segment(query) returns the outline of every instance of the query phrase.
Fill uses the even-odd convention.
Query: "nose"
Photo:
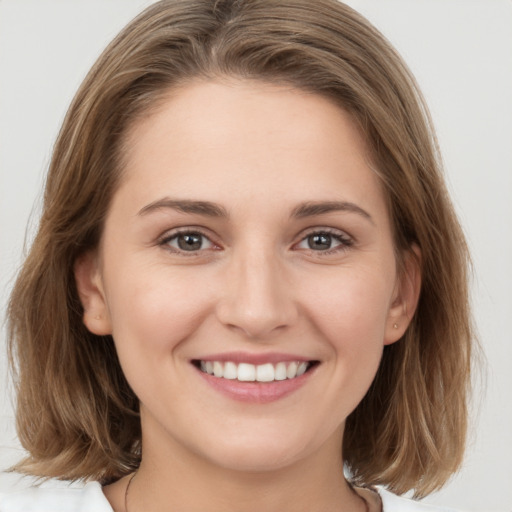
[[[222,298],[217,305],[217,318],[225,325],[231,329],[238,330],[250,339],[265,339],[297,322],[298,314],[297,307],[292,296],[290,283],[287,282],[286,273],[278,259],[272,252],[265,254],[253,251],[250,255],[246,253],[233,258],[227,269],[226,285]]]

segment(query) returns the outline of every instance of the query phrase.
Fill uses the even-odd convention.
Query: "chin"
[[[279,470],[289,466],[305,458],[319,447],[308,447],[305,440],[276,433],[253,433],[253,435],[245,436],[226,436],[226,442],[209,442],[203,453],[213,464],[228,470],[244,472],[266,472]]]
[[[301,459],[301,456],[295,452],[289,452],[282,450],[277,453],[275,450],[257,448],[251,449],[230,450],[228,453],[223,453],[221,457],[216,457],[212,461],[218,466],[228,470],[240,472],[250,472],[257,473],[277,471],[291,465],[296,461]]]

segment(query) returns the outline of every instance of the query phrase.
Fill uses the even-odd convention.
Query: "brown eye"
[[[181,232],[166,238],[163,242],[163,244],[178,252],[193,252],[212,248],[213,244],[206,236],[198,232]]]
[[[201,249],[203,244],[202,235],[194,233],[188,234],[181,234],[176,237],[177,243],[179,248],[186,251],[193,251]]]
[[[309,248],[313,250],[329,250],[332,246],[332,236],[326,233],[319,233],[310,235],[306,238],[307,242]]]
[[[326,255],[347,249],[353,245],[353,239],[345,233],[337,230],[332,232],[319,230],[306,235],[294,248],[299,249],[313,251],[320,253],[325,253]]]

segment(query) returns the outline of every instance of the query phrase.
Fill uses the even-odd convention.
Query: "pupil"
[[[330,249],[331,245],[331,236],[327,234],[316,234],[308,237],[308,245],[310,249],[317,250],[321,250]]]
[[[178,237],[178,246],[183,250],[188,251],[199,250],[202,245],[202,239],[200,234],[196,234],[192,233],[193,234],[183,234]]]

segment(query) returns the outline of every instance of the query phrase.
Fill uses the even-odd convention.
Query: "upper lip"
[[[194,359],[194,361],[212,361],[240,363],[246,363],[255,365],[259,365],[269,363],[275,364],[281,362],[306,362],[313,361],[314,359],[295,354],[285,353],[258,353],[260,354],[244,352],[224,352],[222,353],[205,355]]]

